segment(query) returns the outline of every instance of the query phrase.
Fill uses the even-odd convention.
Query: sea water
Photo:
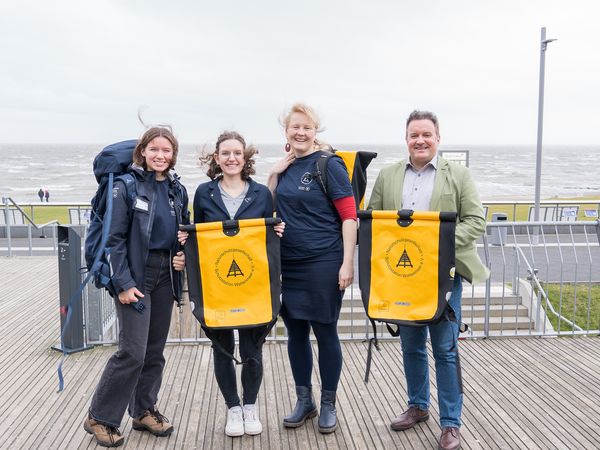
[[[97,184],[92,172],[93,159],[103,146],[102,144],[0,144],[0,194],[21,203],[39,201],[37,193],[40,188],[47,188],[50,194],[50,202],[89,202],[95,191]],[[483,200],[534,200],[536,150],[534,146],[442,146],[439,150],[468,150],[469,166]],[[600,146],[548,146],[543,147],[541,193],[542,199],[562,197],[600,196]],[[208,145],[181,145],[176,169],[192,198],[198,184],[208,180],[197,159],[203,150],[212,151]],[[368,168],[368,181],[367,198],[380,169],[407,157],[407,151],[405,145],[338,145],[339,149],[375,151],[379,155]],[[256,157],[256,175],[252,178],[264,184],[270,167],[285,154],[282,145],[258,145],[259,153]]]

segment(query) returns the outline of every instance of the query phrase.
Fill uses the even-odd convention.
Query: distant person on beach
[[[288,354],[296,388],[297,400],[294,410],[283,419],[284,427],[300,427],[308,419],[318,415],[313,396],[311,377],[313,365],[312,347],[310,341],[310,330],[316,336],[319,354],[318,360],[321,383],[320,414],[317,427],[321,433],[331,433],[337,428],[336,395],[343,359],[337,328],[344,291],[353,281],[354,252],[356,243],[356,208],[347,170],[341,159],[331,158],[327,167],[328,193],[323,192],[316,178],[316,162],[325,146],[316,138],[320,127],[320,120],[313,108],[297,102],[281,120],[287,142],[285,146],[286,156],[274,165],[268,179],[268,186],[275,194],[277,215],[286,222],[286,230],[281,241],[282,287],[282,314],[288,333]]]
[[[132,419],[132,429],[148,432],[156,436],[168,436],[174,428],[156,406],[165,363],[163,353],[169,330],[174,300],[181,300],[185,259],[177,241],[178,224],[189,223],[188,200],[187,193],[170,171],[175,166],[178,152],[178,142],[169,128],[154,127],[147,130],[138,142],[133,154],[133,162],[128,169],[135,179],[136,201],[130,200],[124,182],[116,181],[112,194],[114,199],[111,227],[107,247],[110,252],[111,280],[118,294],[115,301],[119,327],[119,348],[107,362],[91,402],[89,413],[84,422],[84,429],[93,435],[100,446],[115,447],[123,444],[124,439],[118,428],[127,409]]]
[[[43,202],[44,198],[44,191],[41,187],[38,192],[38,197],[40,198],[40,202]]]
[[[44,191],[44,195],[46,202],[50,202],[49,201],[50,194],[48,189],[45,189]]]
[[[440,140],[438,119],[432,112],[414,110],[406,121],[406,141],[409,153],[408,159],[381,169],[375,183],[368,208],[378,210],[396,210],[439,211],[454,212],[458,214],[455,239],[456,253],[456,271],[453,288],[444,319],[438,323],[420,327],[400,327],[401,342],[408,395],[408,410],[392,421],[391,428],[396,431],[407,430],[419,423],[429,419],[430,392],[429,387],[428,356],[426,343],[428,330],[435,360],[440,422],[442,430],[438,449],[460,449],[460,432],[463,397],[458,341],[461,313],[462,279],[472,283],[483,281],[489,276],[489,270],[481,263],[476,250],[476,239],[484,234],[486,229],[485,217],[476,187],[467,168],[456,163],[446,161],[436,153]]]
[[[217,222],[228,220],[236,220],[273,217],[273,203],[270,191],[267,187],[254,181],[250,176],[255,174],[255,161],[253,157],[258,150],[253,146],[247,146],[244,138],[236,131],[225,131],[217,139],[214,151],[200,157],[200,162],[208,168],[206,174],[212,180],[199,185],[195,193],[194,202],[194,223]],[[230,437],[261,434],[262,430],[258,408],[256,403],[263,376],[262,348],[267,331],[266,326],[239,328],[239,350],[242,361],[241,380],[243,391],[242,403],[238,393],[235,367],[231,358],[223,350],[233,355],[235,347],[234,329],[204,330],[212,340],[218,342],[221,348],[213,345],[214,371],[217,382],[228,409],[225,427],[225,434]],[[284,228],[284,224],[275,225],[275,230],[280,237]],[[183,243],[187,238],[187,233],[180,233],[183,237]]]

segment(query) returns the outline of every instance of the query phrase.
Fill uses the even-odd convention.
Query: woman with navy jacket
[[[207,174],[212,181],[201,184],[197,189],[194,198],[194,223],[201,223],[218,221],[273,217],[273,203],[271,194],[267,187],[256,182],[249,177],[255,173],[253,156],[257,151],[254,146],[247,146],[243,137],[235,131],[225,131],[218,137],[214,152],[200,158],[203,163],[208,166]],[[230,357],[217,347],[213,347],[215,377],[228,408],[225,432],[228,436],[256,435],[262,432],[256,401],[263,375],[262,356],[262,347],[264,340],[265,326],[238,329],[241,360],[247,362],[242,366],[241,378],[243,390],[243,404],[241,404],[237,389],[235,367]],[[222,348],[230,354],[234,352],[234,334],[232,329],[210,330],[211,339],[217,341]],[[280,237],[285,225],[280,224],[274,227],[276,232]]]
[[[288,331],[288,354],[296,387],[297,401],[295,408],[283,421],[285,427],[297,427],[318,414],[312,393],[311,378],[313,364],[310,336],[311,328],[317,340],[319,355],[319,370],[321,378],[321,404],[318,426],[320,433],[331,433],[337,428],[336,393],[342,366],[342,355],[337,326],[344,290],[353,282],[353,261],[356,242],[356,208],[347,170],[341,158],[330,158],[327,167],[327,194],[319,185],[317,178],[317,161],[321,156],[320,149],[324,147],[315,137],[321,125],[316,113],[310,106],[298,103],[281,119],[285,130],[287,156],[273,166],[267,185],[275,193],[277,214],[287,224],[286,232],[281,241],[282,285],[282,315]]]
[[[134,187],[119,180],[114,184],[112,221],[107,245],[113,285],[116,291],[115,303],[119,326],[119,347],[107,363],[92,399],[84,429],[95,437],[99,444],[106,447],[115,447],[123,444],[124,439],[118,428],[127,408],[132,419],[132,429],[149,432],[156,436],[168,436],[174,428],[156,407],[165,361],[163,352],[169,331],[173,302],[181,299],[185,261],[177,240],[178,224],[189,224],[188,199],[186,190],[170,170],[175,166],[178,150],[178,143],[171,130],[163,127],[154,127],[147,130],[138,142],[133,154],[133,162],[129,169]]]

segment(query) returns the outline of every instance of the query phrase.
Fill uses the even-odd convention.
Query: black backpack
[[[353,152],[337,150],[333,149],[319,151],[320,155],[315,164],[315,171],[314,175],[321,189],[329,199],[327,173],[327,165],[332,157],[337,157],[342,159],[348,171],[351,182],[354,197],[357,211],[359,209],[365,195],[367,180],[366,170],[373,159],[377,157],[377,153],[365,151],[359,151]],[[354,162],[353,167],[349,167],[345,158],[339,155],[346,154],[350,154],[355,152]]]
[[[125,172],[132,161],[133,152],[138,140],[129,140],[106,146],[94,159],[93,167],[94,173],[99,184],[96,193],[91,202],[92,210],[88,231],[85,241],[85,254],[87,274],[77,290],[69,299],[66,307],[60,310],[66,317],[61,333],[61,345],[63,349],[63,354],[57,369],[59,381],[59,392],[64,389],[64,380],[62,372],[62,366],[68,354],[63,343],[63,332],[68,329],[68,325],[72,316],[72,308],[76,301],[80,301],[85,287],[93,277],[97,288],[104,287],[114,295],[114,288],[110,280],[110,270],[106,260],[106,253],[105,249],[109,234],[112,215],[113,199],[112,192],[115,180],[123,180],[125,184],[129,198],[132,199],[136,197],[135,180],[132,174]],[[143,303],[139,302],[131,305],[142,305],[138,312],[143,310]]]
[[[132,205],[136,195],[136,185],[134,176],[126,170],[131,163],[134,150],[138,140],[128,140],[107,146],[95,157],[93,164],[94,175],[99,184],[95,195],[91,201],[91,215],[85,243],[85,257],[88,276],[93,276],[95,286],[100,289],[105,287],[113,297],[116,293],[111,281],[110,268],[107,259],[106,246],[110,229],[113,204],[113,188],[115,181],[120,180],[124,182],[128,199]]]

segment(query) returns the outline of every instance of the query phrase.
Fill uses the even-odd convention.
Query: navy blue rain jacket
[[[111,227],[107,245],[112,278],[112,282],[118,294],[134,286],[144,294],[145,269],[149,251],[149,245],[155,213],[156,193],[155,173],[144,170],[136,166],[130,166],[130,172],[134,176],[136,185],[136,196],[133,202],[128,198],[124,182],[116,180],[113,191],[113,210]],[[173,202],[176,215],[177,224],[189,224],[188,196],[184,186],[182,185],[169,174],[169,197]],[[183,289],[183,272],[175,271],[170,264],[173,294],[176,301],[180,302]],[[171,259],[177,253],[179,245],[176,238],[170,253]],[[179,183],[179,189],[174,189],[175,183]]]
[[[194,223],[199,223],[230,220],[229,214],[222,199],[218,184],[218,179],[199,185],[195,193],[194,202]],[[248,191],[243,201],[235,215],[233,220],[273,217],[273,202],[271,194],[267,187],[248,178],[249,186]]]

